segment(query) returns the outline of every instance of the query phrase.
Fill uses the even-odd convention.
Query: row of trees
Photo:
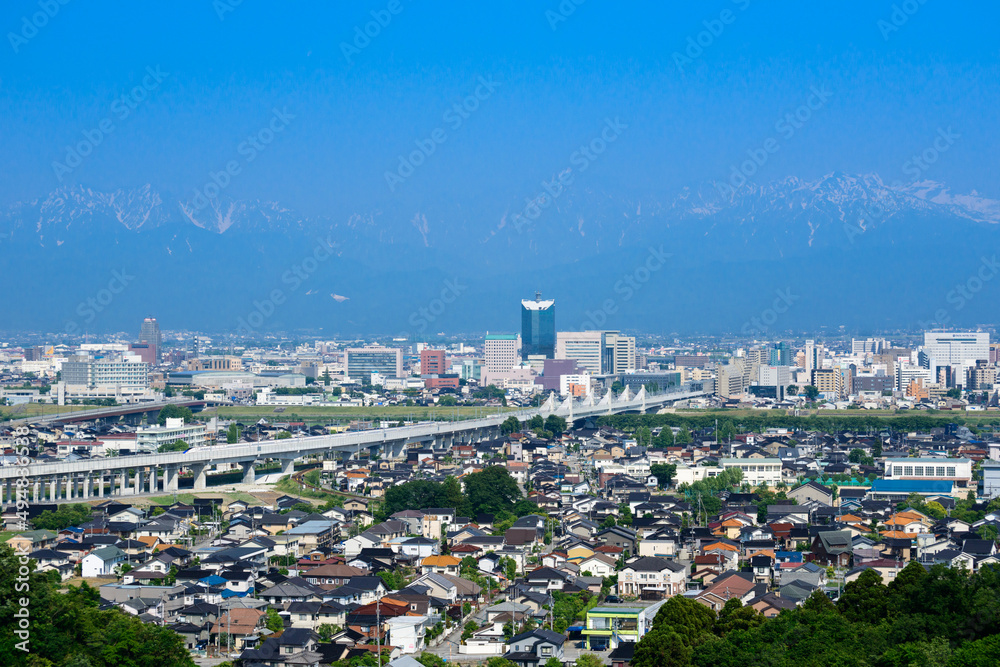
[[[510,416],[500,424],[501,434],[507,435],[527,429],[533,432],[540,437],[551,438],[557,437],[567,430],[567,423],[564,418],[554,415],[550,415],[544,419],[539,415],[535,415],[529,420],[523,423],[516,416]]]
[[[830,432],[847,431],[855,433],[876,433],[887,428],[899,431],[920,431],[925,432],[948,423],[965,424],[968,419],[951,415],[937,416],[933,414],[856,415],[791,416],[781,411],[762,410],[742,415],[735,419],[740,430],[746,432],[762,432],[768,428],[787,428],[797,430]],[[642,427],[672,426],[690,429],[714,429],[717,418],[719,422],[720,435],[724,434],[723,429],[733,428],[734,417],[725,411],[706,412],[698,414],[677,413],[650,415],[606,415],[598,418],[597,423],[614,427],[629,432],[635,432]]]
[[[1000,664],[1000,568],[991,565],[974,574],[936,564],[929,572],[913,561],[887,586],[875,570],[864,571],[856,581],[847,584],[836,605],[818,591],[801,606],[769,619],[735,599],[729,600],[719,614],[696,601],[680,596],[669,599],[657,613],[651,631],[638,643],[632,663],[633,667],[799,667],[806,665],[893,667],[984,667]]]

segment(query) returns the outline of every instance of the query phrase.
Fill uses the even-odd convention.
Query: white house
[[[616,570],[616,560],[602,553],[594,554],[578,562],[580,573],[589,572],[596,577],[609,577],[614,575]]]
[[[127,554],[116,546],[107,546],[93,551],[82,559],[82,577],[95,577],[103,575],[115,574],[115,567],[127,560]]]
[[[429,616],[419,615],[421,616],[404,616],[392,618],[386,621],[389,633],[389,645],[399,648],[403,654],[418,652],[424,650],[424,639],[426,626]]]
[[[665,598],[680,594],[684,592],[687,579],[687,568],[675,562],[663,558],[651,557],[640,557],[627,564],[620,574],[618,588],[622,595],[633,597],[641,597],[643,593],[661,598]]]

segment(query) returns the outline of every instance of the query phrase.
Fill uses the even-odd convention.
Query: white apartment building
[[[967,487],[972,479],[972,461],[968,459],[936,457],[892,459],[887,461],[885,479],[943,481],[954,481],[958,487]]]
[[[148,387],[148,364],[142,362],[138,355],[124,353],[94,358],[86,356],[73,356],[61,365],[62,381],[69,386],[82,386],[86,387],[107,386]]]
[[[590,392],[592,388],[591,377],[588,373],[583,374],[565,375],[560,376],[560,395],[563,396],[570,394],[570,385],[580,385],[586,388],[585,394]]]
[[[495,334],[486,336],[484,342],[484,368],[487,373],[506,373],[520,364],[520,337],[515,334]]]
[[[945,332],[933,331],[924,333],[923,351],[930,360],[930,368],[935,381],[938,377],[938,369],[944,366],[949,366],[955,374],[955,384],[964,386],[966,379],[965,367],[974,366],[976,361],[989,361],[989,334],[984,332]]]
[[[895,387],[897,391],[905,391],[910,384],[915,380],[919,379],[923,381],[924,386],[931,384],[935,378],[932,370],[920,366],[906,361],[901,360],[896,363],[895,374]]]
[[[206,425],[185,424],[183,418],[167,418],[165,425],[141,428],[136,432],[136,446],[139,451],[157,451],[160,446],[173,443],[181,439],[192,447],[215,443],[209,443],[209,433]]]
[[[763,482],[769,486],[775,486],[782,481],[781,460],[777,458],[754,458],[740,459],[724,458],[719,460],[722,468],[708,469],[707,476],[712,477],[717,476],[722,470],[736,467],[743,471],[743,482],[756,486]]]

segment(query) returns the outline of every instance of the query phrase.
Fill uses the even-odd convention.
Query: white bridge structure
[[[0,467],[0,502],[13,502],[18,487],[25,487],[22,497],[35,502],[53,502],[149,493],[176,493],[182,471],[193,474],[194,492],[207,489],[207,471],[220,464],[236,464],[243,468],[243,483],[253,484],[255,480],[255,465],[264,460],[278,460],[282,474],[292,474],[297,459],[310,455],[347,459],[360,456],[362,449],[385,458],[399,458],[412,445],[443,450],[457,444],[467,444],[500,437],[500,424],[513,415],[523,421],[536,416],[558,415],[569,422],[604,415],[654,411],[676,402],[704,395],[703,385],[694,383],[669,391],[648,395],[644,387],[634,396],[627,387],[618,397],[609,392],[599,399],[592,395],[579,399],[558,400],[553,392],[541,407],[500,413],[489,417],[449,422],[425,422],[408,426],[248,443],[196,447],[184,452],[158,453]]]

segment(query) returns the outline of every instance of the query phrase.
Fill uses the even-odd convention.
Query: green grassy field
[[[199,418],[205,419],[216,413],[222,419],[257,420],[263,418],[269,421],[303,421],[314,423],[348,422],[354,420],[407,421],[425,421],[429,420],[446,421],[471,419],[515,411],[518,408],[437,407],[378,406],[368,407],[331,407],[309,406],[287,406],[283,412],[275,412],[272,406],[224,406],[199,412]]]
[[[197,497],[223,497],[226,504],[237,501],[242,501],[254,504],[259,504],[261,500],[248,493],[235,491],[219,492],[206,491],[195,494],[190,492],[180,493],[176,494],[176,502],[191,505]],[[169,505],[175,502],[175,495],[160,496],[143,498],[139,498],[129,501],[135,504],[146,504],[144,503],[163,505]]]
[[[0,418],[5,419],[20,419],[46,415],[63,414],[85,410],[94,409],[100,407],[95,405],[68,405],[62,406],[50,404],[28,403],[15,406],[8,406],[0,407]]]

